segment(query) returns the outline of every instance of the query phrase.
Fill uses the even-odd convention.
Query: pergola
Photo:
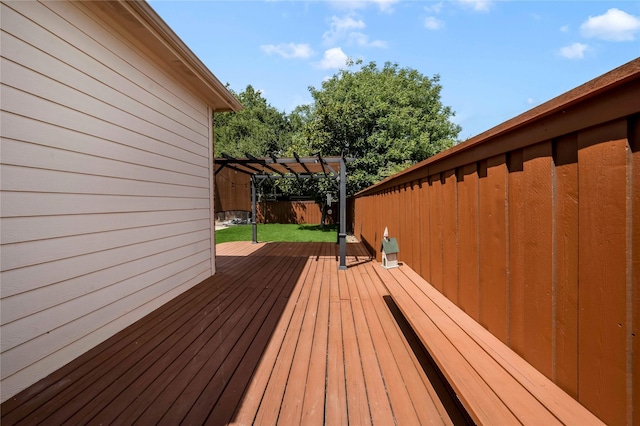
[[[235,158],[223,153],[221,158],[215,158],[216,174],[226,167],[251,176],[252,223],[252,242],[257,244],[257,231],[256,212],[257,198],[256,189],[258,184],[264,180],[289,179],[303,180],[314,179],[333,179],[338,183],[339,193],[339,225],[338,240],[340,247],[339,270],[347,269],[346,264],[346,163],[354,160],[341,157],[343,156],[323,157],[319,154],[309,157],[301,157],[295,153],[293,158],[279,158],[273,155],[267,158],[258,158],[249,154],[244,158]]]

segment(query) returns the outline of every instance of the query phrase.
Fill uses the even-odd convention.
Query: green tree
[[[302,156],[307,156],[313,154],[313,148],[310,141],[305,135],[305,128],[309,122],[313,119],[313,109],[311,105],[302,105],[297,107],[288,115],[288,121],[290,126],[291,132],[289,140],[289,145],[284,149],[282,153],[284,157],[293,157],[293,154],[296,153]]]
[[[324,155],[343,155],[357,159],[349,165],[348,192],[350,196],[388,176],[454,145],[461,128],[449,120],[454,114],[450,107],[443,106],[440,99],[441,87],[438,74],[430,79],[411,68],[401,68],[396,64],[387,63],[380,69],[374,62],[364,65],[359,60],[322,83],[321,89],[309,88],[314,100],[304,127],[304,135],[310,152],[320,152]],[[359,65],[360,69],[352,71],[353,65]]]
[[[273,153],[279,153],[286,149],[291,143],[292,129],[286,114],[271,106],[262,96],[261,92],[248,85],[245,90],[237,94],[230,89],[244,107],[242,111],[235,113],[220,113],[215,115],[215,145],[214,149],[216,157],[220,157],[222,153],[228,154],[235,157],[245,157],[245,152],[261,158]]]

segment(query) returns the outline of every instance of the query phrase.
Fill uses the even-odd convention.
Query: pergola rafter
[[[294,152],[294,156],[297,162],[300,163],[305,170],[306,171],[309,173],[310,173],[305,163],[300,161],[300,158],[297,153]]]
[[[329,179],[338,182],[340,218],[338,237],[338,242],[340,246],[340,262],[339,269],[346,269],[346,163],[354,160],[341,157],[322,157],[320,153],[312,157],[301,157],[295,152],[293,158],[279,158],[272,154],[267,158],[258,158],[247,153],[245,158],[236,158],[223,153],[222,157],[214,160],[217,167],[215,171],[216,175],[225,167],[251,176],[252,220],[252,242],[257,244],[257,233],[256,210],[257,201],[256,184],[267,179],[295,179],[299,180],[316,179]]]

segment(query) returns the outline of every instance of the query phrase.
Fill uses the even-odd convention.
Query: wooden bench
[[[459,308],[407,266],[388,270],[373,262],[373,267],[387,287],[390,295],[436,363],[472,419],[478,424],[570,424],[574,425],[603,424],[600,420],[579,403]]]

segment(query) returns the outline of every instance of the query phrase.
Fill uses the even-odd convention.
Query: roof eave
[[[214,109],[215,112],[234,111],[239,111],[244,108],[235,97],[217,78],[175,33],[157,13],[146,1],[124,0],[136,11],[157,34],[161,36],[168,49],[172,50],[183,62],[202,82],[213,94],[222,99],[225,104]]]
[[[107,10],[104,5],[100,6],[101,1],[95,2],[102,10],[108,12],[128,31],[140,40],[144,40],[145,45],[166,64],[175,71],[179,78],[193,88],[195,93],[209,104],[215,112],[239,111],[244,108],[235,97],[202,62],[176,34],[145,0],[119,0],[111,3],[111,9]],[[132,22],[132,18],[138,22]]]

